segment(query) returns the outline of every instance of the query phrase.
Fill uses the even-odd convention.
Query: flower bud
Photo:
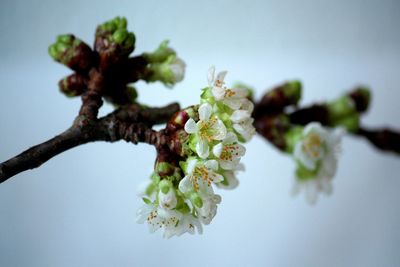
[[[148,75],[145,77],[143,77],[145,81],[152,82],[159,81],[163,83],[168,87],[172,87],[176,83],[182,81],[184,77],[186,65],[184,61],[174,55],[170,55],[164,62],[151,64],[148,67]]]
[[[112,65],[121,59],[121,58],[128,57],[130,53],[134,51],[135,45],[135,37],[134,33],[127,30],[127,20],[124,18],[117,17],[113,19],[102,24],[98,26],[96,30],[95,43],[95,50],[99,52],[100,56],[100,67],[103,69],[107,69],[111,63]]]
[[[265,114],[273,112],[282,111],[286,107],[292,105],[296,105],[301,98],[302,86],[299,81],[291,81],[283,84],[267,92],[262,98],[260,102],[256,105],[255,110],[255,116],[261,116]]]
[[[92,67],[93,63],[93,54],[91,48],[86,44],[71,34],[66,34],[64,35],[59,35],[55,43],[49,46],[49,53],[52,58],[57,61],[63,64],[76,71],[81,72],[86,72]]]
[[[65,94],[66,96],[71,97],[78,96],[82,94],[86,89],[87,85],[86,84],[86,80],[82,75],[75,73],[74,73],[60,80],[58,84],[61,92]]]
[[[329,116],[332,121],[340,119],[348,116],[355,113],[355,106],[354,102],[350,97],[346,96],[343,96],[331,102],[328,102],[326,106],[328,110]]]
[[[168,40],[164,40],[155,51],[151,53],[143,53],[142,57],[143,56],[149,63],[161,63],[171,56],[175,56],[177,54],[176,53],[173,49],[168,46],[169,41]]]

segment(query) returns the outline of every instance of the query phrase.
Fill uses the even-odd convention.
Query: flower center
[[[217,119],[215,118],[211,118],[207,121],[200,121],[199,124],[199,130],[198,132],[201,139],[205,139],[209,142],[211,142],[213,140],[213,136],[216,135],[217,131],[217,129],[214,129],[215,124],[217,123]]]
[[[221,153],[220,158],[221,160],[228,161],[232,161],[235,155],[237,158],[238,156],[237,146],[233,144],[228,144],[230,145],[225,145]]]
[[[323,145],[321,138],[318,134],[312,133],[311,132],[303,142],[302,145],[303,150],[311,157],[311,158],[316,159],[321,157],[323,152],[322,149],[322,143]]]
[[[225,95],[224,95],[226,98],[235,96],[236,93],[232,90],[230,89],[226,89],[225,91]]]

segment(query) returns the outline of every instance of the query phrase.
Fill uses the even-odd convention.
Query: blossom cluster
[[[164,228],[164,237],[168,238],[175,235],[180,235],[187,232],[191,234],[195,233],[196,228],[198,233],[202,233],[202,225],[207,225],[212,221],[217,212],[217,208],[221,201],[221,196],[214,193],[214,186],[229,189],[235,188],[238,184],[236,172],[244,168],[240,161],[246,151],[242,143],[249,141],[255,132],[252,115],[253,109],[253,103],[248,99],[250,90],[242,88],[229,88],[225,86],[224,79],[227,72],[223,71],[215,75],[215,68],[211,66],[208,76],[208,86],[202,90],[200,104],[186,110],[187,117],[179,119],[183,126],[181,136],[183,152],[177,165],[172,162],[156,162],[155,170],[149,182],[145,184],[140,193],[145,203],[143,207],[138,210],[137,219],[139,223],[147,222],[151,232]]]
[[[339,152],[341,139],[344,133],[343,128],[328,129],[317,122],[311,122],[298,132],[293,150],[293,156],[297,163],[296,178],[292,193],[295,195],[301,191],[305,192],[306,199],[310,204],[314,204],[318,197],[319,192],[330,194],[332,191],[331,181],[336,173],[337,167],[337,159]]]

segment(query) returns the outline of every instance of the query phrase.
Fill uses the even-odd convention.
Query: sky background
[[[294,164],[290,158],[280,153],[257,135],[247,147],[247,153],[244,160],[248,171],[239,175],[240,185],[235,191],[217,191],[223,196],[217,215],[201,236],[186,236],[164,240],[159,233],[149,235],[146,225],[135,224],[135,212],[142,203],[135,195],[137,185],[151,174],[155,153],[154,148],[144,144],[136,146],[125,143],[94,143],[75,148],[52,159],[38,169],[22,173],[0,185],[0,266],[214,266],[400,266],[400,229],[400,158],[391,154],[378,152],[362,139],[346,136],[343,141],[343,150],[332,196],[320,198],[317,205],[309,207],[303,197],[292,198],[289,193],[293,182]],[[360,83],[373,89],[372,108],[363,119],[364,125],[400,127],[398,102],[400,98],[400,1],[196,1],[45,1],[1,0],[0,5],[0,162],[33,145],[47,140],[70,126],[80,106],[80,99],[68,99],[58,92],[57,81],[71,72],[47,56],[47,48],[59,33],[72,33],[92,44],[95,26],[118,15],[128,17],[129,29],[135,32],[137,40],[135,53],[154,50],[163,39],[171,39],[171,45],[187,63],[186,79],[171,91],[158,84],[137,83],[141,102],[152,105],[160,105],[179,100],[184,107],[198,102],[199,89],[205,86],[207,69],[213,64],[220,70],[228,70],[227,82],[243,81],[254,86],[258,97],[267,89],[289,79],[300,79],[304,84],[303,105],[334,98]],[[101,109],[102,115],[113,109],[108,104]]]

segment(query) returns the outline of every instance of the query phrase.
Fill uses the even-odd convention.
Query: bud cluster
[[[251,139],[255,132],[252,115],[253,109],[253,104],[248,98],[249,90],[241,88],[227,88],[224,84],[225,72],[220,72],[215,77],[215,70],[213,66],[209,72],[208,80],[209,86],[202,90],[200,105],[189,108],[179,112],[172,118],[166,128],[180,141],[179,151],[175,151],[179,156],[178,164],[172,161],[168,162],[157,160],[154,172],[150,180],[141,191],[141,195],[145,204],[138,212],[138,223],[147,222],[151,231],[164,228],[164,237],[178,236],[187,232],[193,234],[197,228],[198,233],[202,233],[202,226],[210,223],[216,214],[218,205],[221,201],[221,196],[214,193],[214,186],[229,189],[235,188],[238,184],[236,172],[244,168],[240,161],[246,151],[242,143]]]

